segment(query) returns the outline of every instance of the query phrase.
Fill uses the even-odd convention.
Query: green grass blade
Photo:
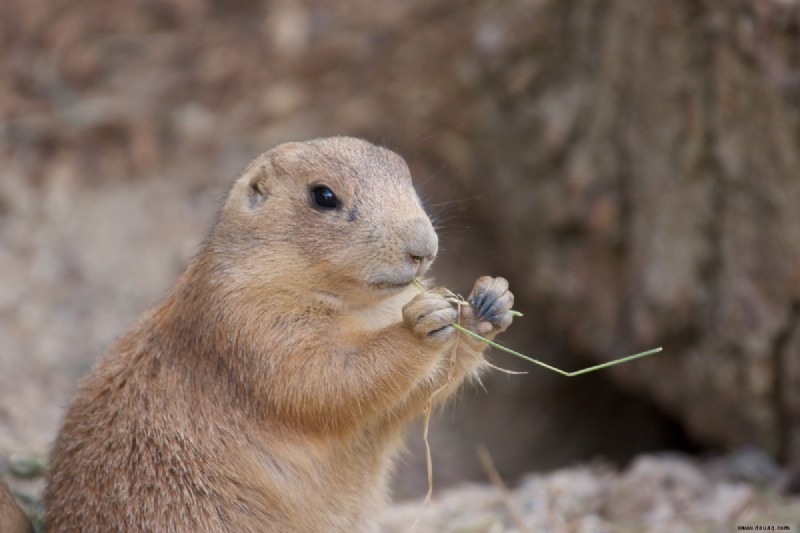
[[[578,376],[584,374],[630,361],[654,354],[662,351],[661,347],[656,348],[628,356],[619,358],[611,361],[586,368],[576,371],[568,373],[568,377]]]
[[[482,336],[454,323],[453,327],[483,342],[492,347],[513,355],[557,373],[566,377],[572,377],[588,373],[610,367],[633,360],[654,354],[663,351],[660,347],[600,364],[572,372],[568,372],[543,362],[487,339]]]
[[[499,344],[494,342],[455,323],[451,325],[460,331],[477,339],[495,348],[506,352],[557,373],[569,377],[569,373],[541,361],[535,359]]]
[[[596,365],[572,372],[568,372],[506,347],[467,329],[456,323],[450,324],[458,330],[481,341],[492,347],[510,354],[542,367],[566,377],[572,377],[585,374],[610,367],[654,354],[662,351],[661,347],[656,348]],[[411,282],[423,293],[427,290],[414,278]],[[523,316],[519,312],[512,310],[511,312],[513,316]]]

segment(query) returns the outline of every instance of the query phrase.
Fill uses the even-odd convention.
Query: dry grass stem
[[[489,452],[485,445],[482,444],[477,447],[477,454],[485,473],[492,484],[499,491],[501,495],[502,502],[516,528],[522,533],[532,533],[531,529],[527,527],[520,512],[513,504],[510,493],[501,476],[496,468]]]
[[[433,490],[433,474],[431,449],[428,436],[429,434],[430,418],[435,398],[440,392],[450,385],[453,379],[453,374],[456,361],[456,355],[460,338],[457,333],[454,347],[448,360],[449,364],[447,380],[445,384],[433,391],[425,406],[423,413],[423,438],[426,454],[426,465],[428,488],[420,514],[415,521],[410,531],[414,531],[421,517],[424,510],[430,503]],[[460,322],[460,307],[464,301],[457,301],[458,309],[458,319]],[[415,284],[424,291],[424,288],[414,279]]]

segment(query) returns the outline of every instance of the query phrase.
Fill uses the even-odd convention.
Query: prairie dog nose
[[[417,218],[409,224],[405,250],[411,262],[421,265],[432,262],[435,257],[438,250],[438,237],[428,219]]]

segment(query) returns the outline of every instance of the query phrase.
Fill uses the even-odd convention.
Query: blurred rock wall
[[[506,477],[600,454],[620,461],[644,449],[693,445],[734,447],[752,443],[800,466],[800,8],[795,0],[641,2],[637,0],[375,1],[194,2],[175,0],[51,2],[12,0],[0,3],[0,451],[26,449],[44,453],[75,383],[114,336],[167,290],[201,242],[229,185],[250,158],[281,141],[337,134],[359,135],[388,146],[406,157],[443,237],[437,277],[455,290],[468,291],[474,277],[488,273],[508,277],[524,313],[505,338],[510,345],[569,370],[663,344],[664,355],[569,381],[495,353],[494,363],[532,373],[520,378],[494,373],[437,421],[432,430],[436,474],[445,482],[480,474],[473,446],[485,441]],[[425,491],[420,455],[409,456],[412,474],[399,491]]]

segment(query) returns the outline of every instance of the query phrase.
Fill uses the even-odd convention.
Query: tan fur
[[[385,498],[388,475],[404,424],[422,409],[434,391],[446,384],[448,394],[481,365],[483,345],[461,336],[453,369],[449,366],[457,335],[450,325],[459,315],[440,289],[421,294],[408,282],[426,271],[437,252],[437,236],[412,187],[408,168],[398,155],[355,138],[336,138],[281,145],[257,158],[237,180],[207,242],[167,297],[118,340],[81,385],[54,445],[44,502],[46,531],[116,531],[347,532],[372,531]],[[478,321],[468,305],[459,320],[491,337],[509,325],[512,296],[502,278],[481,278],[475,288],[499,297],[495,319]],[[329,185],[342,203],[336,210],[324,210],[312,205],[310,186]]]
[[[7,533],[33,533],[34,530],[30,521],[26,515],[19,506],[5,483],[0,479],[0,532]]]

